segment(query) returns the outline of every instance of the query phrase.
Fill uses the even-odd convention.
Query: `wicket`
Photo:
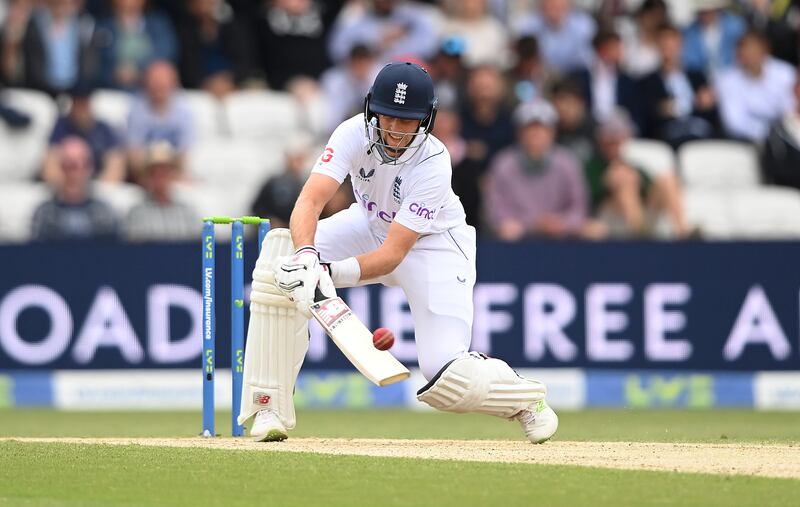
[[[215,408],[214,395],[216,348],[215,275],[215,225],[232,225],[231,246],[231,365],[232,387],[232,436],[236,437],[243,436],[245,428],[237,423],[238,406],[241,396],[243,380],[244,350],[244,225],[258,225],[258,247],[260,252],[263,240],[270,229],[270,220],[248,216],[236,218],[220,216],[203,218],[201,290],[203,297],[203,323],[202,332],[203,352],[202,359],[203,381],[203,424],[202,437],[215,437]]]

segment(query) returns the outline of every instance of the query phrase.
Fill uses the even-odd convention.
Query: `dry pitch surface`
[[[0,438],[0,441],[79,443],[89,445],[135,445],[165,447],[200,448],[273,452],[309,453],[382,457],[397,457],[484,462],[552,464],[636,470],[666,471],[739,475],[800,479],[800,446],[787,444],[764,445],[760,444],[647,443],[635,442],[576,442],[558,441],[536,446],[518,441],[474,440],[422,440],[323,438],[295,438],[279,443],[258,443],[243,439],[220,438],[214,439],[192,438],[15,438]]]

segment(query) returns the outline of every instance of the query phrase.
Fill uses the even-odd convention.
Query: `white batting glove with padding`
[[[308,306],[314,302],[315,292],[320,280],[323,269],[319,261],[318,251],[311,245],[298,248],[294,255],[281,260],[275,274],[276,285],[281,292],[297,304],[298,310],[310,317]]]

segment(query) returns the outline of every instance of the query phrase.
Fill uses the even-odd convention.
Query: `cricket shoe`
[[[288,438],[287,431],[277,415],[273,410],[265,409],[258,412],[255,416],[253,425],[250,431],[250,436],[256,441],[263,442],[270,441],[282,441]]]
[[[556,414],[547,404],[545,400],[541,400],[532,405],[527,409],[521,411],[515,417],[520,422],[527,437],[533,444],[539,444],[548,440],[555,434],[558,427],[558,418]]]

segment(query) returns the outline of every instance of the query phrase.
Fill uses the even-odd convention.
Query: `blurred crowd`
[[[800,189],[800,0],[444,0],[421,2],[394,0],[0,0],[0,85],[38,90],[51,96],[60,108],[37,179],[52,188],[52,197],[37,208],[32,218],[33,239],[124,238],[134,241],[197,239],[199,208],[174,196],[173,185],[192,179],[185,169],[187,155],[197,144],[196,121],[180,90],[202,90],[218,101],[243,90],[268,90],[286,94],[300,106],[325,105],[296,137],[283,144],[285,170],[268,178],[254,195],[251,211],[284,226],[319,146],[341,121],[363,110],[363,98],[377,72],[386,62],[404,60],[422,63],[434,78],[440,103],[434,133],[447,146],[453,160],[453,187],[465,206],[468,221],[485,236],[513,242],[527,237],[603,239],[608,238],[692,238],[703,234],[686,217],[681,179],[677,169],[653,173],[631,161],[624,149],[631,139],[657,140],[674,151],[696,140],[730,139],[757,147],[761,182]],[[90,98],[102,88],[131,93],[130,112],[122,131],[94,115]],[[122,218],[92,192],[91,181],[140,185],[146,196]],[[13,130],[24,130],[29,122],[26,111],[0,95],[0,121]],[[346,187],[325,212],[331,214],[353,200]]]

